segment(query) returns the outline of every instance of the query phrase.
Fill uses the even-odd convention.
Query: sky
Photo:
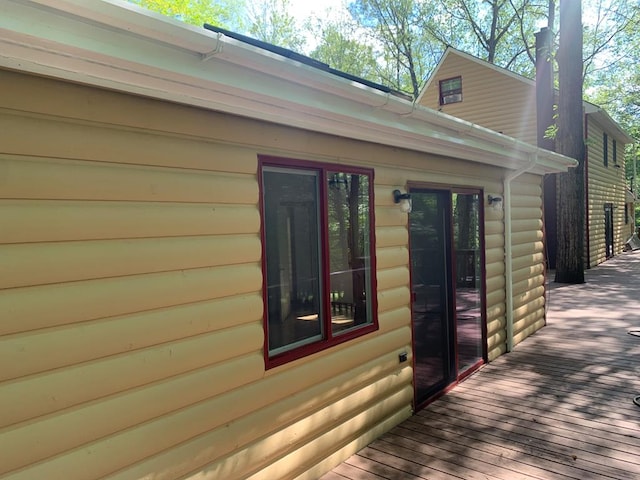
[[[289,0],[289,13],[298,19],[303,21],[313,15],[323,18],[327,10],[330,9],[338,11],[346,9],[345,5],[347,0]]]

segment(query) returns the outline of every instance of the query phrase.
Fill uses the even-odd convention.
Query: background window
[[[605,167],[608,167],[608,159],[609,161],[608,154],[608,136],[605,132],[603,135],[603,163]]]
[[[372,197],[372,173],[342,168],[319,167],[296,161],[296,166],[278,165],[265,162],[262,166],[262,197],[266,318],[265,322],[267,361],[271,366],[314,352],[375,329],[373,291],[373,263],[372,226],[370,220]]]
[[[462,81],[461,77],[456,77],[451,79],[441,80],[439,84],[440,94],[440,105],[461,102],[462,100]]]

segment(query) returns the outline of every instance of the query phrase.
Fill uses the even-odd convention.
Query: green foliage
[[[177,19],[190,24],[201,26],[205,23],[215,24],[215,25],[226,28],[238,28],[240,25],[241,12],[244,7],[242,2],[232,0],[222,1],[200,0],[127,0],[130,2],[161,14],[167,16]]]
[[[305,44],[305,38],[301,28],[297,23],[295,18],[287,11],[289,7],[289,0],[263,0],[259,2],[252,2],[249,14],[250,19],[249,35],[259,40],[296,51],[301,52]]]
[[[352,16],[369,38],[369,42],[380,46],[381,54],[379,58],[381,82],[394,87],[399,90],[411,92],[414,98],[418,96],[421,87],[442,52],[441,46],[424,25],[422,2],[411,0],[356,0],[349,5],[349,10]]]
[[[624,130],[636,140],[640,140],[640,4],[623,2],[612,2],[611,9],[619,5],[620,9],[614,14],[606,10],[601,14],[614,19],[610,21],[616,33],[606,47],[608,57],[606,62],[593,62],[588,73],[587,80],[590,86],[586,90],[587,98],[594,103],[605,109],[621,126]],[[640,151],[638,145],[628,145],[625,154],[626,158],[625,171],[629,185],[631,185],[633,174],[633,157],[640,158]],[[640,161],[636,161],[636,176],[640,176]]]
[[[534,33],[539,23],[546,20],[547,10],[534,0],[445,0],[438,2],[427,2],[419,0],[355,0],[348,5],[350,13],[374,44],[382,46],[378,62],[383,66],[381,80],[400,90],[410,91],[416,98],[421,87],[437,63],[445,47],[449,45],[522,74],[532,76],[534,72]]]
[[[310,53],[311,57],[329,65],[337,70],[358,75],[363,78],[375,81],[379,80],[380,74],[373,47],[352,38],[355,27],[352,22],[346,20],[329,23],[318,20],[316,25],[312,27],[315,37],[320,39],[318,46]]]
[[[534,73],[535,56],[534,33],[543,22],[547,23],[548,6],[533,0],[487,0],[483,1],[465,0],[449,0],[438,2],[438,6],[424,8],[425,25],[442,44],[450,45],[513,71],[530,76]]]

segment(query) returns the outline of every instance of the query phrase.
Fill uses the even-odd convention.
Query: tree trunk
[[[582,103],[583,80],[581,2],[574,0],[561,0],[560,5],[560,40],[558,52],[559,82],[558,127],[556,142],[557,152],[578,160],[580,166],[558,176],[558,208],[557,239],[558,243],[555,281],[561,283],[584,283],[584,237],[585,233],[584,170],[584,119]]]

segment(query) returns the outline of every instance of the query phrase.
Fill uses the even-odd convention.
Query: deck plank
[[[587,272],[587,283],[573,286],[549,285],[547,326],[523,342],[512,352],[497,359],[469,377],[462,383],[337,467],[334,472],[347,478],[387,479],[481,480],[640,479],[640,408],[633,404],[633,397],[640,394],[640,338],[628,335],[627,331],[640,328],[640,316],[636,314],[640,289],[640,251],[619,256]],[[370,476],[346,476],[343,471],[353,475],[365,473]]]

